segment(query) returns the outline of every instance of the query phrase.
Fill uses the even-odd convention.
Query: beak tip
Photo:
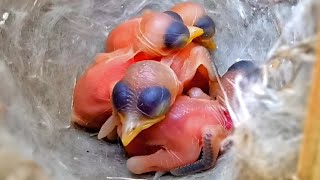
[[[165,118],[165,116],[161,116],[161,117],[153,119],[147,121],[143,121],[143,123],[139,123],[132,125],[127,126],[125,125],[122,128],[121,136],[121,140],[123,145],[126,146],[137,137],[140,133],[142,131],[145,129],[146,129],[157,123]],[[130,121],[128,120],[124,120],[125,124],[128,123]]]
[[[121,140],[123,146],[128,146],[126,145],[130,144],[130,142],[134,139],[132,138],[131,138],[128,136],[124,137],[122,137]]]
[[[208,49],[208,50],[215,51],[217,48],[216,44],[214,40],[215,39],[212,39],[208,40],[198,42],[201,44],[199,45],[201,45]]]
[[[188,44],[194,39],[202,35],[203,33],[204,35],[204,30],[200,28],[193,26],[188,26],[189,31],[190,35],[188,42]]]
[[[126,142],[122,141],[123,146],[127,146],[129,144]]]
[[[122,144],[125,146],[126,146],[139,134],[142,130],[142,129],[138,127],[138,128],[135,129],[130,131],[123,130],[121,137]]]

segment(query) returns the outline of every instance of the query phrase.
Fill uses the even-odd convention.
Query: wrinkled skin
[[[125,149],[129,156],[131,156],[127,163],[128,169],[135,174],[140,174],[155,171],[170,171],[175,174],[185,175],[186,171],[179,167],[190,165],[189,169],[194,170],[198,167],[191,165],[196,162],[204,145],[205,135],[210,134],[212,137],[208,139],[211,144],[210,148],[207,148],[212,155],[210,160],[213,165],[218,156],[221,141],[226,138],[232,129],[232,121],[225,116],[226,110],[220,105],[218,101],[209,100],[203,94],[202,97],[196,96],[195,97],[183,96],[178,97],[174,104],[166,116],[164,120],[141,132]],[[191,89],[197,91],[200,89]]]
[[[143,16],[128,21],[119,25],[110,33],[106,43],[106,53],[97,57],[94,63],[78,81],[74,93],[74,121],[81,125],[99,130],[98,138],[114,139],[120,137],[130,158],[127,164],[130,171],[137,174],[154,171],[169,171],[175,175],[184,175],[212,168],[219,154],[221,141],[227,137],[232,130],[232,122],[224,105],[222,89],[218,89],[216,73],[212,67],[209,50],[197,44],[213,49],[209,42],[213,42],[214,26],[204,27],[202,35],[198,35],[178,43],[174,42],[169,48],[164,36],[169,28],[177,19],[165,13],[158,13],[148,11]],[[178,12],[185,25],[198,26],[201,19],[206,16],[204,9],[194,4],[182,3],[172,8],[172,12]],[[244,70],[239,68],[230,70],[220,79],[228,94],[232,94],[233,87],[229,79],[234,79],[235,75]],[[188,14],[186,10],[192,8],[196,10]],[[201,151],[203,151],[203,158],[198,160]],[[151,102],[150,97],[158,101]],[[155,21],[159,27],[155,27]],[[218,97],[218,101],[212,100]]]
[[[184,52],[180,52],[194,39],[202,35],[206,29],[202,30],[195,27],[187,21],[184,15],[183,8],[179,8],[183,10],[178,12],[183,16],[179,18],[171,14],[172,10],[170,13],[146,11],[142,16],[127,21],[119,25],[111,31],[106,41],[106,53],[101,57],[96,58],[96,64],[91,66],[78,81],[75,87],[74,93],[73,116],[73,121],[85,127],[96,129],[100,128],[103,123],[111,115],[110,94],[112,87],[123,75],[125,70],[131,64],[138,61],[151,59],[158,61],[164,56],[172,57],[173,52],[177,61],[170,65],[178,75],[180,81],[185,85],[185,91],[194,86],[199,87],[205,90],[208,86],[205,81],[200,79],[210,80],[210,82],[214,79],[207,62],[203,63],[203,58],[200,60],[195,59],[196,53],[191,53],[190,46]],[[103,64],[98,64],[101,60],[105,62],[110,59],[114,61]],[[181,65],[182,59],[189,57],[190,61],[184,61]],[[169,42],[165,40],[168,34],[170,35]],[[120,61],[116,66],[111,65],[117,61]],[[116,74],[111,78],[107,74]],[[193,14],[197,20],[199,19],[197,15]],[[171,27],[175,31],[168,31]],[[191,6],[186,6],[187,11]],[[180,27],[185,27],[186,32]],[[182,24],[186,22],[188,27]],[[114,72],[118,70],[114,70],[119,68],[119,72]],[[102,87],[104,81],[106,86]],[[203,55],[208,52],[202,52]],[[180,71],[178,68],[184,68]],[[202,14],[206,13],[201,10]],[[195,52],[200,50],[193,50]]]
[[[163,73],[170,70],[174,72],[174,76],[163,78],[163,82],[167,84],[178,81],[182,84],[182,88],[184,95],[193,87],[199,87],[203,91],[211,95],[215,95],[217,81],[216,80],[216,75],[217,73],[213,70],[210,58],[210,55],[207,49],[194,43],[191,43],[185,48],[170,56],[162,58],[159,64],[160,65],[153,68],[149,68],[150,73],[155,72],[153,75],[143,76],[142,79],[136,77],[142,77],[138,74],[141,72],[130,70],[124,79],[128,83],[134,83],[131,85],[131,89],[141,89],[139,84],[142,82],[147,83],[142,87],[153,86],[153,77],[161,78],[167,74],[171,73]],[[100,130],[98,138],[100,139],[105,137],[109,135],[112,131],[114,127],[119,125],[119,123],[117,116],[113,116],[105,123],[104,127]],[[147,69],[143,69],[143,73],[147,71]],[[162,70],[159,69],[160,66]],[[172,78],[176,76],[176,78]]]
[[[256,75],[261,72],[260,71],[257,66],[250,61],[239,61],[230,66],[227,71],[220,79],[222,86],[219,87],[216,92],[217,92],[216,98],[221,104],[225,104],[226,100],[231,101],[234,99],[235,95],[235,84],[236,78],[246,79],[248,80],[259,76]]]
[[[165,13],[161,12],[154,12],[149,10],[144,12],[142,16],[132,19],[130,19],[120,24],[113,29],[109,34],[106,41],[106,52],[112,52],[112,51],[124,48],[132,48],[133,52],[146,59],[152,59],[164,56],[169,55],[177,50],[184,48],[188,44],[195,38],[203,34],[203,30],[199,28],[191,26],[187,26],[183,24],[183,22],[177,20],[171,16]]]
[[[74,106],[73,121],[85,127],[95,129],[99,129],[102,125],[112,114],[111,102],[110,98],[113,87],[124,75],[129,66],[137,62],[145,60],[142,56],[136,56],[130,48],[125,49],[121,49],[108,53],[103,53],[96,57],[94,64],[90,66],[86,72],[78,80],[74,90]],[[194,43],[190,43],[188,46],[172,55],[164,57],[160,60],[162,64],[169,66],[175,73],[178,79],[182,83],[184,93],[188,92],[189,89],[193,87],[198,87],[213,97],[217,88],[216,74],[213,70],[209,53],[207,49]],[[145,77],[147,80],[151,77]]]
[[[217,90],[218,100],[213,100],[199,88],[192,88],[187,92],[188,96],[183,95],[177,98],[174,104],[170,109],[164,120],[141,132],[131,143],[124,147],[127,153],[131,157],[127,163],[128,169],[135,174],[140,174],[155,171],[165,172],[169,171],[175,175],[186,175],[208,169],[213,167],[221,148],[221,142],[232,132],[233,128],[232,121],[229,114],[226,109],[224,98],[233,98],[235,77],[240,76],[248,77],[254,75],[257,69],[253,63],[246,61],[241,61],[232,65],[224,75],[220,78],[223,88]],[[203,155],[202,159],[198,160],[201,150],[203,151]],[[225,93],[229,97],[223,97]],[[226,92],[223,94],[222,91]]]
[[[201,56],[196,58],[190,58],[185,62],[183,61],[194,48],[190,46],[190,50],[187,48],[174,56],[177,59],[173,61],[148,61],[138,62],[133,58],[130,60],[124,60],[130,56],[123,55],[125,58],[115,61],[106,54],[97,58],[96,64],[91,67],[98,66],[119,65],[124,69],[119,71],[118,67],[112,74],[115,75],[119,72],[114,80],[110,80],[111,84],[107,89],[109,96],[108,102],[113,105],[113,112],[110,107],[109,115],[114,114],[104,124],[101,129],[98,137],[102,138],[106,136],[116,138],[118,134],[123,141],[128,154],[133,157],[128,160],[128,167],[131,172],[138,174],[153,171],[169,171],[175,175],[184,175],[202,170],[207,169],[213,166],[218,156],[221,141],[225,139],[232,130],[232,122],[223,104],[224,102],[214,101],[205,93],[199,88],[191,87],[187,93],[189,96],[181,95],[182,91],[182,86],[185,82],[181,78],[184,71],[178,71],[183,69],[185,63],[191,61],[190,59],[201,60]],[[156,117],[152,118],[144,115],[138,107],[139,96],[145,88],[159,86],[167,88],[171,98],[168,104],[169,112],[165,111]],[[114,107],[115,102],[110,95],[119,79],[127,85],[131,91],[126,110],[120,110]],[[228,95],[232,95],[233,87],[234,78],[239,74],[245,74],[248,69],[248,63],[239,62],[234,64],[221,79],[222,84]],[[205,150],[203,159],[198,160],[201,150]],[[208,68],[206,74],[209,80],[209,75],[210,68]],[[224,95],[218,89],[218,97]],[[109,77],[110,73],[108,76],[100,76],[103,78]],[[202,52],[200,47],[198,51]]]
[[[162,58],[161,62],[166,64],[170,66],[174,71],[177,75],[179,80],[180,80],[184,87],[184,92],[188,92],[192,87],[198,87],[211,96],[215,96],[217,88],[217,77],[215,77],[219,74],[214,71],[212,62],[210,54],[208,50],[202,46],[194,43],[191,43],[183,49],[176,53]]]
[[[229,135],[233,128],[231,119],[224,105],[217,101],[213,100],[199,88],[193,87],[187,92],[188,96],[179,93],[175,94],[176,98],[170,106],[170,110],[164,113],[164,117],[155,121],[143,115],[138,108],[137,98],[143,89],[157,85],[175,82],[178,82],[174,72],[171,76],[164,76],[172,73],[164,73],[171,69],[167,65],[153,61],[142,61],[144,62],[134,64],[135,68],[129,68],[128,73],[121,81],[126,83],[132,92],[125,109],[120,111],[114,104],[114,114],[112,119],[107,121],[99,133],[99,138],[103,138],[117,126],[117,133],[122,140],[124,147],[130,158],[127,163],[128,169],[135,174],[140,174],[155,171],[169,171],[175,175],[186,175],[208,169],[213,167],[218,156],[221,146],[221,142]],[[152,122],[152,125],[144,129],[139,127],[142,123]],[[201,151],[204,151],[202,159],[198,160]],[[146,75],[151,78],[152,82],[147,82]],[[140,130],[135,133],[129,131]],[[133,134],[132,138],[126,138]],[[119,101],[118,95],[115,98]],[[147,67],[145,63],[149,64]]]
[[[147,60],[135,63],[129,67],[125,75],[116,85],[113,90],[112,97],[113,114],[105,123],[100,130],[98,137],[100,139],[109,135],[117,127],[119,136],[121,137],[123,144],[127,144],[138,134],[143,130],[146,129],[164,119],[167,112],[174,102],[177,96],[179,96],[182,92],[182,85],[179,80],[178,80],[174,71],[167,66],[159,62],[150,60]]]
[[[77,81],[74,89],[73,98],[73,114],[72,121],[80,125],[88,128],[97,130],[101,128],[102,124],[110,117],[112,113],[111,100],[111,93],[114,86],[124,75],[129,66],[137,61],[132,57],[132,52],[127,52],[123,49],[110,53],[103,53],[96,56],[95,61]]]

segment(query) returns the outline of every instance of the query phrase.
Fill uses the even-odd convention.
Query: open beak
[[[121,140],[124,146],[127,146],[141,131],[146,129],[159,122],[165,118],[165,116],[157,117],[159,118],[150,119],[146,119],[137,115],[128,115],[124,116],[120,115],[119,114],[122,125],[123,125],[122,128]]]
[[[190,36],[187,42],[187,44],[191,43],[193,40],[194,39],[200,36],[204,33],[203,29],[197,27],[191,26],[187,26],[188,30],[189,30]]]
[[[217,47],[216,46],[215,42],[213,38],[209,38],[211,39],[204,39],[200,40],[200,45],[201,45],[208,49],[209,50],[213,51],[216,50]]]

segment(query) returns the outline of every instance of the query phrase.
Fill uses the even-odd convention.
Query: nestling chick
[[[190,26],[201,28],[204,32],[201,36],[197,37],[194,41],[207,48],[210,50],[215,50],[216,46],[213,37],[215,33],[215,24],[213,20],[210,16],[208,16],[206,11],[202,5],[192,2],[181,2],[183,3],[179,3],[170,9],[169,13],[170,12],[177,14],[183,21],[185,25]]]
[[[151,59],[168,55],[175,51],[183,48],[187,45],[194,39],[200,36],[204,33],[203,30],[197,27],[187,26],[183,23],[181,19],[177,19],[169,13],[165,12],[155,12],[150,10],[145,12],[141,17],[134,18],[120,24],[113,29],[109,34],[106,41],[106,52],[111,52],[118,49],[131,48],[136,55],[141,56],[142,59]]]
[[[176,176],[192,174],[213,167],[218,156],[221,141],[225,139],[232,130],[232,121],[225,115],[226,111],[217,101],[209,100],[203,96],[190,97],[184,95],[178,97],[166,116],[164,120],[143,131],[129,144],[125,148],[127,152],[131,157],[127,162],[128,169],[135,174],[140,174],[148,172],[159,171],[165,172],[169,171]],[[198,159],[202,149],[203,153],[202,158]],[[200,91],[196,88],[189,91]],[[200,94],[192,92],[188,94]]]
[[[126,164],[131,172],[138,174],[155,171],[165,172],[169,171],[176,176],[192,174],[213,167],[221,147],[221,143],[233,130],[233,123],[227,110],[225,105],[224,96],[226,94],[228,99],[233,97],[234,87],[233,83],[237,75],[243,75],[247,77],[255,74],[257,69],[255,65],[249,61],[240,61],[231,66],[221,79],[221,84],[224,88],[225,94],[223,94],[221,89],[218,90],[218,100],[213,100],[198,88],[191,88],[188,93],[189,96],[182,95],[178,97],[174,104],[170,109],[165,119],[151,127],[141,132],[129,145],[125,146],[125,150],[131,157]],[[198,159],[202,149],[203,153],[202,158]]]
[[[110,117],[112,113],[111,102],[111,93],[114,86],[124,75],[128,67],[132,64],[136,62],[134,58],[131,57],[132,53],[123,51],[124,49],[110,53],[106,53],[100,54],[95,58],[95,61],[77,81],[74,89],[73,96],[73,114],[72,121],[82,126],[93,129],[97,130],[101,128],[102,124]]]
[[[208,50],[202,46],[192,42],[184,48],[178,52],[168,56],[162,58],[161,62],[166,64],[170,66],[174,71],[177,75],[179,80],[183,84],[185,93],[189,91],[193,87],[197,87],[201,89],[206,93],[212,95],[210,96],[215,96],[217,89],[217,79],[218,74],[213,68],[212,59],[211,61],[211,56]]]
[[[235,95],[235,82],[237,77],[241,76],[247,79],[260,77],[257,74],[261,72],[257,65],[250,61],[243,60],[235,63],[229,67],[227,71],[220,79],[220,81],[222,85],[222,87],[220,86],[217,90],[217,95],[216,97],[219,102],[221,102],[221,104],[225,104],[226,103],[225,101],[227,97],[229,101],[234,99]]]
[[[173,70],[167,66],[159,62],[150,60],[138,62],[129,67],[125,75],[115,86],[112,92],[112,99],[113,114],[102,127],[98,135],[99,139],[106,137],[109,134],[117,127],[118,131],[117,132],[121,139],[124,146],[128,145],[141,131],[146,129],[163,120],[166,116],[166,114],[178,95],[182,94],[182,86]]]

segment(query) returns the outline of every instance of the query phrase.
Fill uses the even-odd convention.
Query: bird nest
[[[95,54],[103,49],[104,38],[114,25],[147,9],[166,9],[179,1],[163,2],[129,1],[121,0],[104,2],[100,1],[57,1],[43,0],[9,1],[3,0],[0,4],[0,87],[0,179],[8,178],[25,179],[31,176],[46,179],[39,171],[39,166],[51,179],[106,179],[149,178],[153,176],[133,177],[127,170],[125,164],[126,159],[119,145],[97,140],[88,133],[69,126],[70,122],[72,91],[76,79],[88,65]],[[318,0],[293,1],[287,0],[235,1],[198,1],[207,7],[209,14],[216,21],[217,29],[216,38],[218,49],[213,58],[220,74],[224,73],[229,66],[239,59],[249,59],[255,61],[263,70],[259,77],[245,81],[239,78],[237,84],[236,99],[228,104],[235,122],[235,132],[225,141],[226,152],[219,160],[215,168],[206,172],[182,178],[187,179],[201,178],[206,179],[295,179],[299,149],[302,136],[302,129],[315,54],[316,34],[319,30],[320,4]],[[7,157],[12,157],[13,152],[24,158],[17,158],[15,163],[7,164]],[[162,179],[173,178],[165,175]],[[32,162],[23,159],[32,159]]]

